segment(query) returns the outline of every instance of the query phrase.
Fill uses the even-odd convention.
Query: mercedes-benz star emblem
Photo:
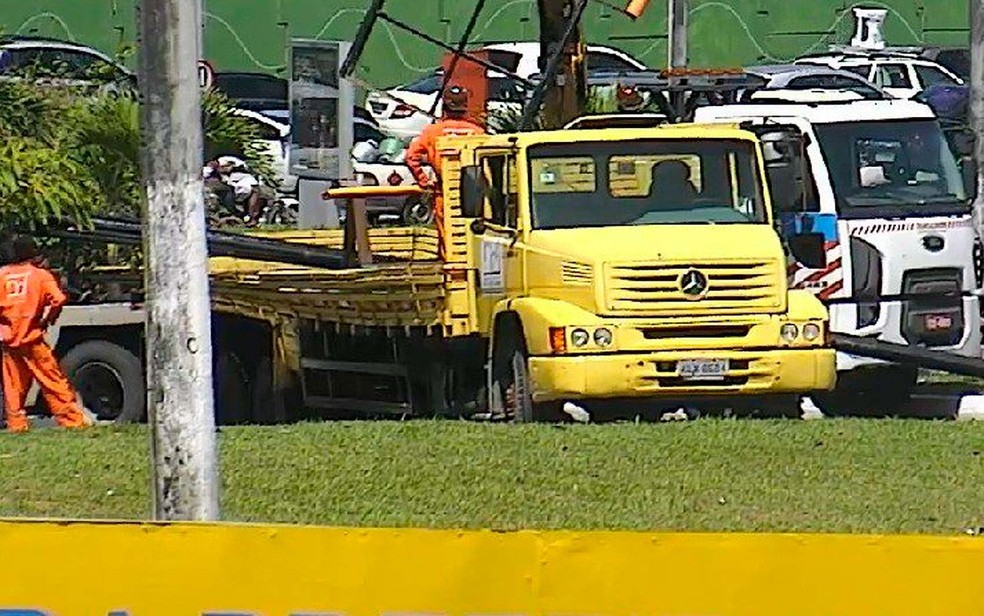
[[[705,294],[708,288],[708,281],[705,275],[694,269],[690,269],[683,273],[679,280],[679,285],[682,292],[689,299],[699,299]]]

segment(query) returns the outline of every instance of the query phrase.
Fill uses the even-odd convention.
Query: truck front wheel
[[[820,392],[810,397],[826,416],[873,415],[896,415],[902,406],[908,402],[916,385],[918,377],[918,369],[912,366],[894,365],[886,365],[858,369],[839,375],[835,389],[829,392]]]
[[[132,353],[119,345],[101,340],[89,340],[71,348],[61,362],[62,368],[81,396],[84,406],[95,415],[99,421],[122,423],[138,422],[145,419],[146,403],[146,390],[141,360]]]
[[[506,329],[498,339],[502,341],[493,348],[492,377],[492,394],[489,398],[490,410],[493,418],[503,419],[517,423],[526,423],[560,419],[559,413],[553,411],[558,405],[551,403],[534,403],[532,398],[533,384],[529,368],[529,358],[522,333]]]

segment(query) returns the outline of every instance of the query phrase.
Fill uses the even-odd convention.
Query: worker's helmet
[[[445,90],[443,97],[443,106],[445,111],[456,112],[463,112],[467,111],[469,98],[468,91],[463,87],[456,85],[452,85]]]
[[[629,86],[619,86],[616,95],[617,106],[619,110],[625,112],[634,112],[642,110],[645,104],[642,94],[635,87]]]

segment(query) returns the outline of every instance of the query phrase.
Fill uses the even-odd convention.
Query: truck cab
[[[540,409],[565,400],[643,398],[662,400],[705,399],[712,405],[727,397],[787,401],[786,411],[798,415],[798,394],[832,389],[835,380],[834,353],[827,342],[828,312],[812,292],[788,289],[784,251],[775,227],[759,142],[754,134],[734,126],[665,125],[660,127],[563,130],[445,140],[445,197],[449,215],[463,217],[472,287],[470,302],[474,330],[491,341],[488,356],[488,403],[492,413],[527,419]]]
[[[971,216],[970,168],[961,168],[929,106],[906,100],[784,102],[774,100],[705,107],[696,110],[696,122],[740,123],[769,142],[771,135],[782,132],[799,134],[801,145],[765,144],[766,165],[781,228],[790,247],[808,237],[822,237],[822,250],[811,257],[791,255],[788,270],[790,288],[808,290],[829,305],[832,331],[876,338],[898,344],[917,345],[973,357],[981,355],[980,313],[973,258],[975,237]],[[838,352],[837,365],[840,374],[836,395],[818,398],[824,413],[876,399],[891,406],[907,399],[917,377],[917,369]]]

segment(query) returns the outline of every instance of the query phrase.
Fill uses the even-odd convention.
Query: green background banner
[[[848,43],[855,26],[851,6],[881,7],[889,10],[884,33],[889,44],[963,44],[967,38],[967,6],[964,0],[901,0],[850,3],[838,0],[691,0],[691,64],[709,66],[781,62],[806,52],[825,50],[828,43]],[[284,74],[286,42],[290,37],[351,40],[368,0],[206,0],[206,55],[220,71],[242,70]],[[71,39],[113,52],[119,44],[135,41],[135,0],[0,0],[0,25],[5,33],[32,34]],[[589,41],[623,48],[656,68],[666,63],[666,14],[659,0],[654,1],[643,19],[633,22],[605,4],[592,3],[584,20]],[[380,23],[367,49],[359,77],[381,87],[401,83],[440,64],[440,51],[388,25]],[[465,0],[389,0],[388,9],[394,16],[407,20],[446,41],[455,41],[465,25],[472,2]],[[476,31],[476,41],[537,40],[536,0],[489,0]]]

